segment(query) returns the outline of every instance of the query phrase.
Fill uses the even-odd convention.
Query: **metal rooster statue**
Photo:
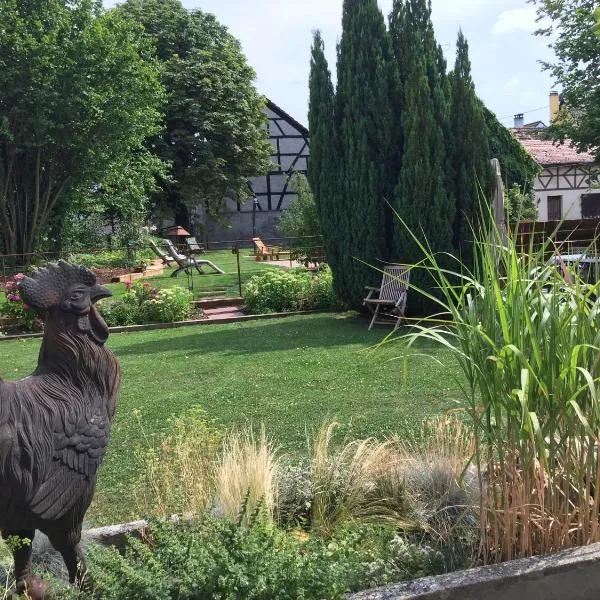
[[[103,346],[109,336],[108,328],[94,305],[97,300],[111,295],[109,290],[97,284],[95,274],[86,268],[61,261],[39,269],[21,281],[20,288],[24,303],[46,312],[45,330],[37,367],[32,375],[16,382],[0,381],[0,528],[3,538],[18,538],[13,546],[16,592],[37,599],[46,597],[46,585],[31,574],[31,543],[18,543],[25,538],[33,542],[35,530],[42,531],[63,557],[71,583],[81,581],[85,572],[84,559],[80,544],[82,521],[93,497],[98,469],[107,448],[120,380],[119,366],[114,354]]]

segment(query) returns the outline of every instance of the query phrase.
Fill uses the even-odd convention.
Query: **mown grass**
[[[403,353],[402,343],[390,344],[374,348],[387,332],[385,328],[367,332],[367,321],[350,314],[318,314],[284,319],[112,335],[108,343],[120,360],[123,380],[111,444],[100,474],[96,499],[88,517],[95,523],[109,523],[138,517],[131,487],[139,471],[138,451],[149,443],[159,443],[169,426],[169,420],[194,405],[201,405],[222,428],[251,424],[258,428],[262,423],[281,451],[296,454],[305,453],[307,431],[313,433],[327,420],[336,420],[343,424],[338,435],[356,438],[374,435],[383,437],[393,433],[412,438],[417,432],[423,419],[454,407],[461,394],[455,381],[459,371],[453,358],[442,350],[433,350],[439,363],[424,356],[414,356],[407,364],[402,360],[391,360]],[[35,368],[40,340],[0,342],[0,372],[7,380],[28,375]]]
[[[251,276],[266,269],[277,269],[281,268],[267,261],[255,262],[248,249],[240,249],[240,277],[238,278],[237,256],[228,250],[209,251],[205,254],[195,256],[198,260],[207,259],[223,270],[225,274],[215,273],[209,266],[202,266],[204,274],[200,275],[195,269],[191,269],[189,275],[184,272],[179,273],[177,277],[170,277],[176,267],[166,267],[162,275],[144,278],[145,281],[149,281],[153,286],[159,289],[171,287],[177,285],[191,289],[196,299],[207,297],[235,297],[240,295],[239,280],[241,280],[242,288]],[[107,285],[115,297],[122,295],[127,288],[124,283]]]

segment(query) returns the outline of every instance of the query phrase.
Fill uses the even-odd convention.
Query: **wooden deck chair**
[[[199,254],[204,254],[205,250],[204,245],[200,244],[195,236],[186,237],[186,243],[188,247],[189,251],[192,255]]]
[[[386,265],[383,270],[382,280],[380,288],[376,288],[367,286],[368,293],[366,297],[363,301],[363,305],[367,306],[373,315],[368,329],[371,330],[374,324],[383,323],[389,323],[391,319],[395,321],[394,331],[398,328],[404,316],[407,298],[410,270],[408,266],[404,265]]]
[[[170,256],[159,247],[153,240],[149,242],[150,247],[154,252],[158,256],[162,259],[163,263],[168,266],[171,266],[171,263],[175,261],[172,256]]]
[[[289,259],[292,253],[288,250],[284,250],[277,246],[267,245],[258,237],[254,237],[252,240],[257,250],[255,261],[266,260],[280,260],[280,257],[286,257]]]
[[[205,274],[200,267],[207,266],[214,270],[217,273],[224,274],[225,272],[209,260],[205,259],[197,259],[192,256],[187,256],[178,252],[172,241],[168,239],[164,239],[163,242],[174,261],[178,264],[179,268],[174,271],[171,275],[171,277],[176,277],[183,271],[189,273],[190,269],[195,268],[199,274]]]

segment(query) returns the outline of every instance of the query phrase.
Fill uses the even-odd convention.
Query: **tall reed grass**
[[[435,255],[426,244],[419,242],[425,258],[414,268],[426,269],[436,282],[438,295],[417,290],[439,306],[439,314],[418,322],[404,338],[411,345],[425,338],[453,351],[464,373],[464,403],[475,433],[473,460],[480,482],[481,557],[485,563],[527,556],[600,540],[599,517],[600,489],[599,450],[600,421],[599,354],[600,345],[598,284],[586,284],[559,259],[549,260],[553,250],[551,240],[538,250],[530,246],[527,252],[517,247],[513,234],[504,235],[494,226],[475,235],[474,266],[470,271],[453,257]],[[454,259],[455,269],[442,267]]]

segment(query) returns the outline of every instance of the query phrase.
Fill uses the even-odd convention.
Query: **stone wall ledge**
[[[600,542],[587,546],[564,550],[551,554],[506,562],[502,564],[488,566],[431,577],[423,578],[400,584],[347,595],[347,600],[590,600],[600,598]]]

